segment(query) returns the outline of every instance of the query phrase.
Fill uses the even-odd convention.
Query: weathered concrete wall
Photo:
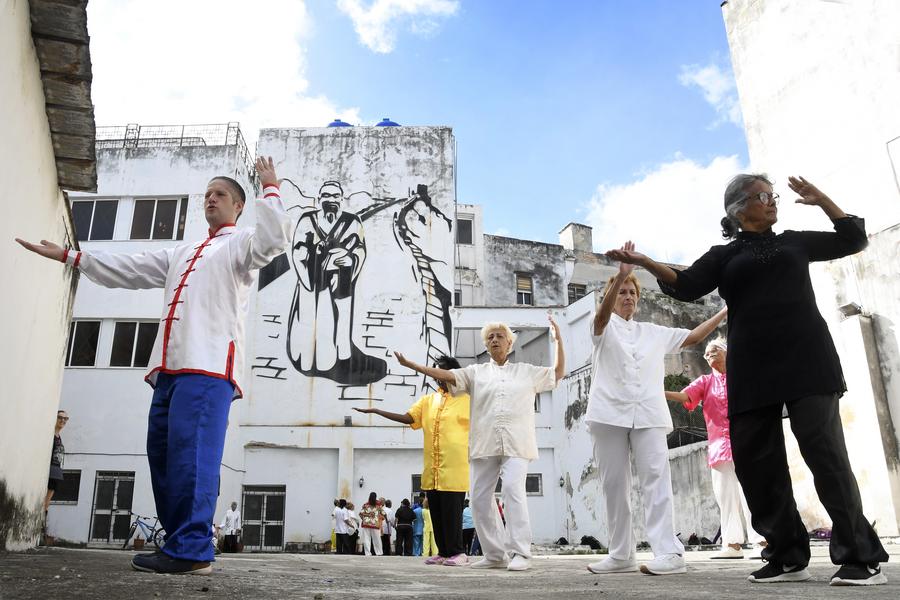
[[[356,457],[407,445],[408,438],[421,449],[421,433],[393,427],[391,421],[352,412],[352,407],[378,407],[401,414],[427,390],[425,379],[398,365],[392,351],[399,350],[417,362],[427,363],[450,351],[455,201],[454,139],[449,128],[396,128],[264,129],[259,140],[259,153],[274,156],[280,176],[290,179],[282,184],[282,196],[296,220],[292,250],[279,269],[261,275],[260,287],[248,321],[250,370],[240,420],[246,432],[256,436],[260,426],[268,427],[266,438],[277,435],[287,447],[320,448],[319,430],[333,431],[337,437],[324,447],[342,449],[336,468],[336,484],[324,492],[328,511],[333,497],[358,497]],[[420,456],[397,473],[404,485],[392,490],[378,485],[388,471],[384,463],[364,476],[380,493],[399,498],[410,495],[411,474],[421,472]],[[286,540],[319,540],[328,523],[301,520],[286,522]],[[338,199],[340,203],[333,224],[326,207]],[[347,419],[372,430],[343,429]],[[293,500],[306,506],[307,499],[295,496]]]
[[[860,0],[853,2],[762,2],[754,0],[730,0],[722,6],[752,166],[770,173],[776,180],[776,188],[786,199],[795,197],[787,188],[787,175],[802,173],[837,201],[846,211],[865,216],[871,233],[900,223],[900,200],[896,182],[897,163],[892,170],[887,144],[900,135],[900,113],[896,109],[900,91],[900,71],[897,67],[898,44],[896,23],[900,22],[900,4],[892,0]],[[782,229],[827,228],[827,220],[818,209],[783,202],[779,216]]]
[[[472,219],[472,245],[458,244],[455,247],[456,258],[455,287],[461,291],[461,306],[476,306],[484,304],[484,283],[483,279],[484,267],[484,249],[483,210],[480,205],[464,204],[457,204],[456,211],[457,219]]]
[[[533,305],[538,306],[558,306],[567,304],[564,251],[562,246],[498,236],[484,235],[485,251],[485,306],[516,306],[516,272],[532,273],[533,278]]]
[[[775,188],[786,197],[793,197],[785,185],[788,174],[803,174],[836,200],[845,211],[865,217],[869,233],[892,228],[900,221],[900,194],[896,142],[900,134],[900,113],[895,109],[900,92],[900,72],[896,64],[898,49],[896,23],[900,21],[900,3],[889,0],[866,0],[850,3],[791,3],[730,0],[722,5],[753,169],[768,171],[775,179]],[[820,309],[835,340],[850,390],[841,403],[848,449],[861,489],[867,516],[879,519],[879,533],[894,536],[900,528],[897,471],[898,407],[897,373],[900,367],[894,324],[898,317],[896,233],[892,233],[859,256],[825,265],[814,265],[811,271]],[[808,527],[827,526],[830,522],[817,500],[810,476],[788,431],[795,494]],[[781,229],[830,229],[830,223],[819,209],[784,203],[779,216]],[[859,322],[841,323],[836,308],[854,301],[873,317],[874,344],[865,344]],[[870,362],[875,355],[881,380],[873,382]]]
[[[4,324],[4,342],[0,347],[0,374],[3,380],[4,417],[0,423],[0,550],[22,550],[36,544],[43,521],[42,502],[45,494],[65,346],[76,280],[68,269],[23,250],[14,240],[15,236],[31,240],[49,239],[62,244],[74,238],[65,199],[59,187],[38,62],[32,40],[28,2],[14,1],[0,4],[0,82],[0,129],[4,140],[0,148],[0,179],[3,183],[7,216],[0,225],[3,250],[0,254],[0,266],[5,278],[2,311],[8,317]]]

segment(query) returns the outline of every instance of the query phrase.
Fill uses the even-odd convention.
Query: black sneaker
[[[770,562],[758,570],[753,572],[748,578],[749,582],[760,583],[801,582],[811,578],[810,573],[806,570],[805,566],[798,566],[781,565],[776,563]]]
[[[173,558],[164,553],[159,553],[139,554],[132,559],[131,564],[134,569],[139,571],[166,574],[181,574],[208,575],[212,573],[212,568],[209,562],[198,562]]]
[[[857,586],[878,585],[887,583],[887,579],[877,564],[874,567],[863,564],[845,564],[834,574],[830,581],[830,585],[837,586]]]

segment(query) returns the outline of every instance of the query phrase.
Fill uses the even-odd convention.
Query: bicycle
[[[129,543],[132,539],[139,528],[141,533],[148,543],[151,542],[156,545],[157,549],[161,549],[164,544],[165,532],[161,526],[159,526],[159,518],[154,516],[152,525],[148,524],[150,517],[143,517],[135,513],[129,513],[136,518],[131,525],[128,535],[123,544],[122,549],[126,549]]]

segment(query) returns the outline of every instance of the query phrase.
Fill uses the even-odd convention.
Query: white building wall
[[[76,282],[64,267],[27,252],[13,240],[18,237],[33,241],[47,239],[62,244],[72,239],[71,224],[63,193],[59,189],[38,62],[32,40],[28,2],[5,2],[0,5],[0,89],[0,129],[4,141],[0,146],[0,179],[3,183],[6,213],[0,227],[3,248],[0,254],[0,268],[5,275],[2,313],[15,316],[4,323],[4,342],[0,348],[0,373],[4,381],[2,397],[4,416],[0,425],[0,550],[22,550],[35,545],[41,530],[50,457],[72,299]]]
[[[775,178],[775,189],[787,200],[796,197],[786,186],[787,176],[802,174],[828,194],[847,212],[864,217],[870,235],[900,223],[900,186],[898,182],[897,141],[900,136],[900,112],[896,111],[900,90],[900,70],[896,69],[900,48],[896,25],[900,20],[900,4],[891,0],[861,0],[857,2],[759,2],[751,0],[729,0],[722,7],[740,99],[752,168],[767,172]],[[856,301],[880,326],[900,320],[896,299],[896,235],[887,235],[883,243],[855,257],[811,268],[820,310],[835,340],[849,388],[841,403],[849,454],[861,488],[866,513],[871,520],[880,515],[878,530],[881,535],[897,535],[900,524],[898,517],[900,465],[895,450],[900,434],[897,424],[900,396],[891,374],[900,370],[896,329],[878,326],[878,349],[882,348],[879,369],[887,393],[880,398],[869,374],[870,353],[860,351],[859,328],[839,322],[838,306]],[[787,426],[796,496],[808,528],[829,525]],[[781,204],[778,229],[830,229],[830,224],[820,209],[785,202]],[[874,416],[890,407],[895,431],[881,427]],[[877,263],[868,258],[872,252],[884,260]],[[871,465],[874,455],[882,465]]]

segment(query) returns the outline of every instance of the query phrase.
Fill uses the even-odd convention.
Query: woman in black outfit
[[[770,228],[777,220],[777,197],[766,175],[737,175],[725,190],[726,217],[722,219],[723,236],[733,242],[712,248],[687,269],[678,271],[636,252],[613,250],[606,253],[613,259],[642,266],[656,276],[663,292],[682,301],[694,300],[716,289],[728,305],[728,394],[734,464],[753,516],[753,526],[769,543],[762,556],[768,563],[749,577],[752,582],[804,581],[808,579],[809,539],[794,501],[780,418],[785,407],[802,455],[814,476],[816,490],[833,523],[830,551],[832,561],[842,566],[831,579],[831,585],[873,585],[887,582],[878,565],[889,558],[872,527],[863,515],[858,487],[848,459],[839,412],[839,399],[846,388],[835,345],[817,308],[808,267],[810,262],[832,260],[859,252],[868,244],[863,219],[845,214],[831,199],[802,177],[789,177],[789,188],[801,196],[796,203],[820,207],[833,222],[835,232],[787,231],[777,235]]]

